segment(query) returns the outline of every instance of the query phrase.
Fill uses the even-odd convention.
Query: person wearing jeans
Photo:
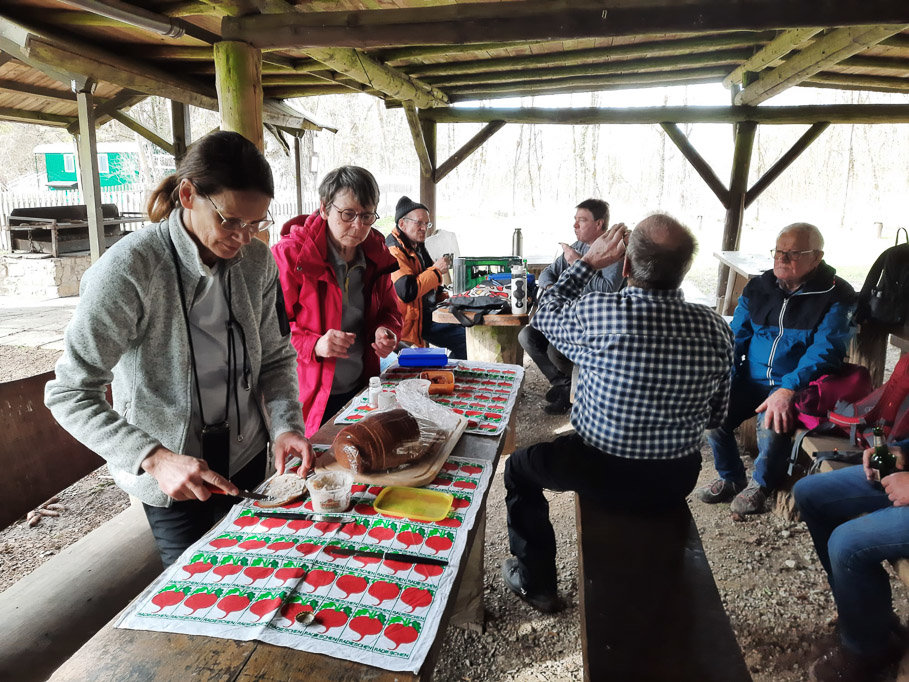
[[[849,284],[835,275],[835,270],[823,261],[823,237],[816,226],[806,223],[795,223],[784,228],[778,235],[773,249],[774,267],[748,282],[738,302],[731,325],[735,338],[735,364],[727,416],[720,427],[707,434],[719,478],[698,490],[696,496],[704,503],[732,502],[730,510],[741,515],[764,512],[767,495],[782,482],[795,422],[793,403],[796,392],[823,374],[837,370],[842,365],[854,328],[851,321],[856,293]],[[758,415],[758,456],[749,484],[733,433],[734,428],[750,417]]]
[[[904,633],[893,610],[889,577],[881,562],[909,556],[909,471],[899,471],[876,483],[868,463],[872,448],[864,452],[864,467],[856,466],[804,477],[792,488],[796,504],[809,530],[819,559],[826,572],[838,612],[839,644],[816,661],[811,668],[811,679],[821,682],[862,682],[873,679],[899,660],[905,648]],[[902,453],[909,443],[908,438],[892,448],[900,460],[900,469],[904,468]]]

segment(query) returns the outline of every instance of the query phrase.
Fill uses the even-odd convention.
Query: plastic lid
[[[441,520],[447,516],[453,501],[453,496],[448,493],[421,488],[390,486],[383,489],[376,498],[373,505],[375,510],[386,515],[430,522]]]

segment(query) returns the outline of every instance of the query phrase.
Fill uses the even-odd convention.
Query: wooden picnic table
[[[433,645],[420,671],[416,673],[388,671],[356,662],[256,641],[239,641],[205,636],[122,629],[113,627],[119,615],[105,626],[54,673],[50,680],[168,680],[172,679],[249,680],[319,679],[327,682],[347,680],[384,682],[430,680],[449,623],[476,627],[478,617],[482,629],[483,557],[485,533],[485,515],[481,514],[469,532],[466,555],[459,563],[458,571]],[[513,411],[508,428],[497,436],[463,434],[451,455],[487,460],[496,466],[504,448],[511,448],[514,416]],[[311,438],[314,443],[330,443],[341,426],[328,422]],[[481,501],[484,508],[489,491],[488,486]]]
[[[717,312],[723,315],[733,315],[739,297],[744,287],[750,279],[773,267],[773,261],[769,254],[751,253],[740,251],[718,251],[713,254],[720,262],[729,268],[724,296],[718,301]]]
[[[526,314],[485,314],[482,323],[466,328],[466,335],[468,359],[472,361],[501,363],[523,365],[523,350],[518,341],[518,335],[521,329],[529,323],[530,315]],[[433,313],[433,321],[439,323],[460,324],[448,308],[438,308]],[[475,313],[465,312],[466,317],[474,319]]]

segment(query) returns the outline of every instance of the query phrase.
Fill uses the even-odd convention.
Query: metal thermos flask
[[[465,293],[467,289],[466,285],[467,271],[464,257],[454,257],[454,263],[452,271],[453,293],[457,295]]]
[[[516,257],[523,257],[523,239],[521,229],[520,227],[515,227],[512,238],[512,255]]]

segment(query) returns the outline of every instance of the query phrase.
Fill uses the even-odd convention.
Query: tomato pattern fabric
[[[353,485],[351,519],[342,523],[301,518],[292,520],[257,517],[255,501],[237,504],[221,523],[186,551],[127,611],[116,627],[211,636],[239,640],[254,640],[323,654],[396,671],[418,671],[432,645],[460,562],[464,558],[468,532],[475,522],[492,474],[490,462],[451,457],[428,488],[450,493],[455,497],[449,517],[433,523],[381,515],[371,505],[383,486]],[[448,560],[445,566],[364,556],[351,556],[343,550],[389,551]],[[288,504],[277,511],[312,511],[310,501]],[[295,617],[309,611],[316,617],[311,625],[302,625]]]
[[[466,433],[495,436],[501,434],[506,428],[523,379],[523,367],[507,364],[460,361],[439,369],[452,371],[455,378],[455,389],[452,395],[430,395],[433,401],[449,408],[468,419]],[[376,409],[369,406],[367,390],[355,398],[349,407],[336,418],[335,424],[349,424],[361,420]],[[401,367],[393,364],[382,376],[382,390],[391,391],[400,381],[419,377],[424,368]]]

